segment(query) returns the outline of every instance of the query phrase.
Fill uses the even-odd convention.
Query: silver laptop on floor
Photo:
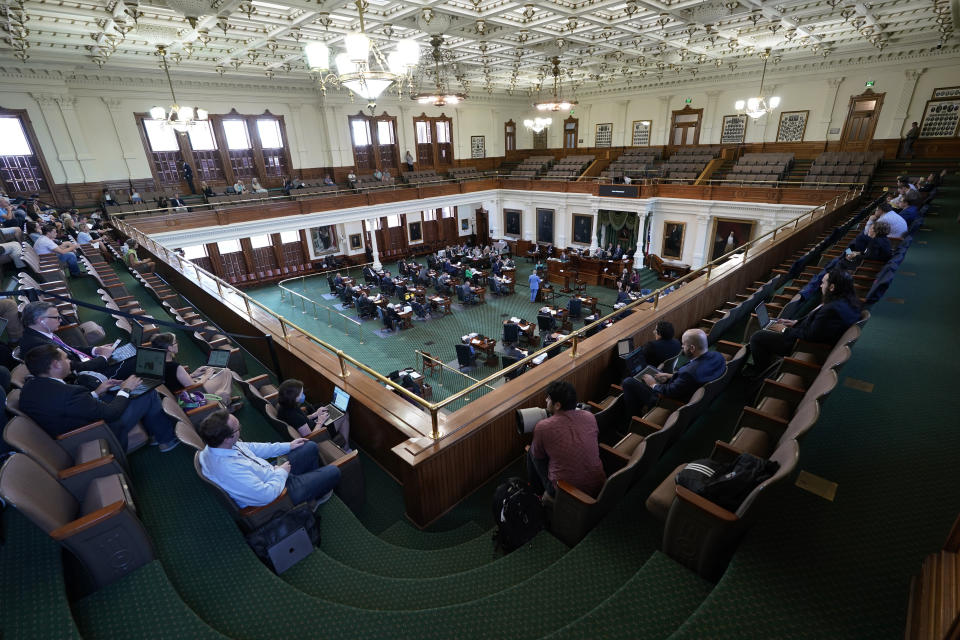
[[[765,304],[761,302],[755,309],[755,310],[761,330],[766,330],[781,333],[783,330],[783,326],[778,324],[780,320],[777,318],[771,319],[767,311]]]
[[[328,414],[328,418],[323,425],[329,425],[344,415],[348,407],[350,399],[350,395],[339,387],[335,386],[333,400],[325,408]]]

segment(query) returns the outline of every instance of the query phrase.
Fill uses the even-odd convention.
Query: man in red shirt
[[[550,384],[546,391],[546,410],[551,415],[536,424],[527,460],[528,476],[535,491],[551,496],[555,495],[557,482],[561,480],[594,497],[599,493],[605,481],[605,476],[599,454],[598,427],[594,414],[576,408],[576,391],[569,382],[557,381]]]

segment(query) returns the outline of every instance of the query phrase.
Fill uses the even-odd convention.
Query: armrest
[[[220,409],[221,405],[216,402],[212,402],[189,410],[185,410],[186,415],[189,417],[191,423],[198,425],[208,414]]]
[[[73,477],[104,466],[111,466],[115,460],[114,455],[110,454],[100,458],[78,465],[63,469],[58,472],[58,478],[62,480]]]
[[[775,380],[768,378],[764,380],[764,385],[760,395],[762,397],[769,397],[787,402],[796,405],[801,401],[806,392],[806,390],[791,386]]]
[[[135,300],[134,296],[128,295],[124,296],[121,296],[113,297],[114,302],[126,301]]]
[[[739,519],[735,514],[714,504],[705,498],[696,494],[685,487],[678,485],[675,490],[677,499],[709,515],[718,520],[729,522],[735,522]]]
[[[342,467],[355,460],[358,459],[358,452],[354,450],[347,454],[330,463],[331,466]]]
[[[70,324],[66,325],[63,325],[58,328],[56,332],[58,333],[65,330],[78,328],[80,324]]]
[[[630,426],[631,431],[645,437],[657,432],[662,428],[662,426],[648,421],[643,418],[636,416],[632,416]]]
[[[191,391],[193,390],[202,388],[204,383],[202,382],[197,382],[195,383],[187,386],[182,389],[186,391]]]
[[[719,440],[716,440],[710,458],[719,462],[731,462],[743,452],[730,444]]]
[[[744,406],[740,422],[741,426],[749,426],[753,428],[767,429],[773,427],[781,429],[785,429],[789,421],[785,419],[762,412],[752,407]]]
[[[124,473],[123,469],[112,454],[89,462],[64,469],[58,473],[58,480],[76,500],[82,501],[85,496],[90,483],[95,479]]]
[[[624,467],[629,463],[630,457],[618,451],[612,447],[604,443],[600,443],[599,448],[600,457],[605,472],[608,476]]]
[[[610,387],[611,391],[615,391],[621,394],[623,393],[623,389],[621,385],[615,384],[611,384]],[[615,395],[613,394],[611,393],[611,395]]]
[[[311,441],[318,443],[330,440],[330,433],[326,428],[322,426],[317,426],[311,433],[306,436]]]
[[[743,344],[725,340],[718,340],[716,343],[716,350],[722,353],[725,353],[732,356],[736,354],[743,346]]]
[[[208,341],[208,344],[211,348],[216,349],[229,344],[229,338],[223,337],[215,340]]]
[[[684,406],[686,403],[678,400],[661,395],[657,404],[666,408],[672,408],[674,411]]]
[[[816,377],[821,372],[821,367],[815,364],[794,358],[790,357],[784,357],[780,368],[781,373],[788,373],[799,376],[809,381]]]
[[[603,411],[604,409],[605,408],[601,405],[597,403],[589,400],[587,404],[597,412]]]
[[[275,391],[269,394],[263,395],[264,400],[265,400],[271,404],[276,404],[278,397],[278,391]]]
[[[244,382],[253,386],[257,388],[260,383],[269,382],[269,374],[261,374],[255,377],[245,380]]]
[[[72,537],[122,513],[125,509],[125,502],[121,500],[113,503],[55,529],[48,534],[55,540],[60,541]]]
[[[794,352],[811,353],[821,359],[832,349],[832,345],[821,343],[808,342],[802,339],[798,339],[794,348]]]
[[[568,495],[573,499],[585,505],[591,505],[596,503],[596,500],[567,482],[560,479],[557,483],[557,489]]]
[[[282,501],[285,500],[289,501],[289,499],[286,488],[284,488],[280,495],[268,504],[257,507],[251,506],[239,510],[239,514],[244,517],[250,517],[269,509],[274,508]]]
[[[99,421],[82,426],[65,433],[57,436],[55,440],[64,440],[75,437],[80,434],[94,432],[102,427],[107,429],[109,432],[109,428],[106,425],[105,421],[101,420]],[[98,434],[94,437],[103,437]],[[110,431],[110,432],[112,436],[112,431]]]

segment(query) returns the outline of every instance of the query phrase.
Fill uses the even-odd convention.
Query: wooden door
[[[504,124],[504,133],[505,137],[504,139],[505,145],[504,147],[505,151],[514,151],[516,148],[516,123],[511,119]]]
[[[693,109],[686,105],[682,110],[672,111],[673,115],[671,125],[671,133],[668,144],[675,146],[682,146],[695,145],[699,143],[699,136],[702,117],[703,109]]]
[[[875,93],[868,88],[865,93],[855,96],[851,96],[848,111],[841,138],[841,149],[847,151],[865,151],[869,149],[873,137],[885,94],[881,93]]]
[[[571,116],[566,119],[563,124],[564,138],[563,149],[573,149],[577,148],[578,132],[578,119]]]
[[[427,118],[414,120],[415,132],[417,165],[419,169],[431,169],[435,167],[432,124]]]
[[[481,207],[475,210],[475,222],[476,226],[475,230],[478,241],[482,246],[490,243],[489,234],[488,211]]]
[[[373,142],[371,131],[370,121],[365,115],[349,116],[350,131],[354,155],[354,164],[358,172],[366,170],[371,171],[375,169],[377,165],[376,158],[374,151]]]
[[[452,119],[442,116],[434,120],[435,129],[437,168],[448,168],[452,166],[454,156],[453,152],[452,131]]]

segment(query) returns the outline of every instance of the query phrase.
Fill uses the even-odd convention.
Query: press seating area
[[[661,165],[662,177],[674,180],[692,181],[698,178],[712,159],[718,157],[722,149],[718,144],[707,148],[698,147],[682,148],[675,153],[665,162]]]
[[[568,179],[580,176],[590,165],[595,159],[595,155],[574,155],[562,158],[547,171],[543,176],[544,179]]]
[[[480,178],[484,176],[474,167],[460,167],[458,168],[451,168],[448,172],[448,177],[452,179],[461,180]]]
[[[660,150],[640,149],[628,149],[600,173],[601,177],[615,179],[620,179],[625,175],[634,178],[646,177],[647,172],[655,169],[655,163],[659,161],[661,154]]]
[[[746,153],[738,159],[737,163],[727,175],[725,180],[746,183],[754,182],[763,183],[778,182],[790,171],[794,161],[794,153]]]
[[[552,166],[555,160],[553,156],[532,156],[524,160],[511,171],[509,177],[526,179],[538,177]]]
[[[419,184],[443,181],[445,179],[438,174],[436,170],[424,170],[420,171],[404,172],[403,179],[409,184]]]
[[[817,156],[804,179],[803,188],[820,188],[822,183],[853,183],[857,184],[869,182],[878,166],[882,157],[882,151],[868,151],[866,152],[824,152]]]
[[[356,179],[353,183],[354,188],[361,192],[386,188],[395,186],[395,178],[391,176],[378,179],[372,174],[358,175]]]

